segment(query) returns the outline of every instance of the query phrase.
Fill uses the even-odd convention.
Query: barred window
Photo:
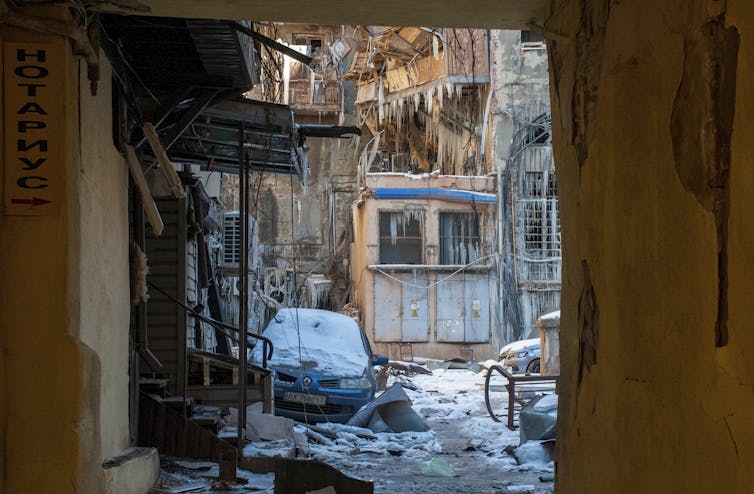
[[[440,264],[447,265],[465,265],[481,258],[480,218],[478,213],[454,212],[440,212]]]
[[[560,227],[557,197],[557,182],[555,172],[538,172],[526,171],[524,176],[522,206],[524,218],[523,224],[524,232],[524,248],[528,256],[536,258],[560,257]]]

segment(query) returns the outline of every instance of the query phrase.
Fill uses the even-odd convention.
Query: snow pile
[[[308,455],[317,460],[327,462],[339,459],[344,456],[351,457],[364,454],[383,456],[398,456],[423,459],[429,455],[442,453],[443,449],[432,432],[374,433],[369,429],[333,423],[325,423],[312,428],[302,425],[296,425],[296,431],[306,434],[310,438]]]
[[[329,311],[315,309],[289,308],[278,312],[262,334],[271,340],[274,346],[273,358],[267,364],[274,366],[306,367],[342,377],[361,377],[369,364],[369,358],[357,323],[351,317]],[[254,347],[252,354],[252,362],[258,364],[262,362],[263,345],[259,344]]]
[[[527,442],[516,448],[514,452],[520,465],[520,469],[530,469],[553,472],[554,470],[554,463],[545,447],[541,444],[537,442]]]

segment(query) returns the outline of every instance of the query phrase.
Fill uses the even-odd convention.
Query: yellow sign
[[[64,102],[65,94],[64,66],[65,46],[52,44],[6,42],[4,46],[3,58],[5,179],[4,192],[4,214],[9,215],[40,215],[55,214],[60,211],[64,161]]]

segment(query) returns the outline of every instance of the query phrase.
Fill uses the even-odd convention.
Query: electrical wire
[[[399,283],[399,284],[413,288],[422,289],[428,289],[439,285],[472,266],[473,266],[487,259],[495,257],[496,253],[491,255],[483,256],[470,263],[460,267],[449,275],[428,285],[424,286],[417,285],[406,282],[396,277],[395,277],[378,267],[374,269],[387,277]],[[417,269],[421,268],[421,265],[417,265]]]

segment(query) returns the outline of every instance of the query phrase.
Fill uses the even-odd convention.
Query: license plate
[[[302,393],[290,392],[286,392],[283,398],[287,401],[291,401],[308,404],[319,405],[325,405],[326,401],[326,397],[322,395],[318,395]]]

